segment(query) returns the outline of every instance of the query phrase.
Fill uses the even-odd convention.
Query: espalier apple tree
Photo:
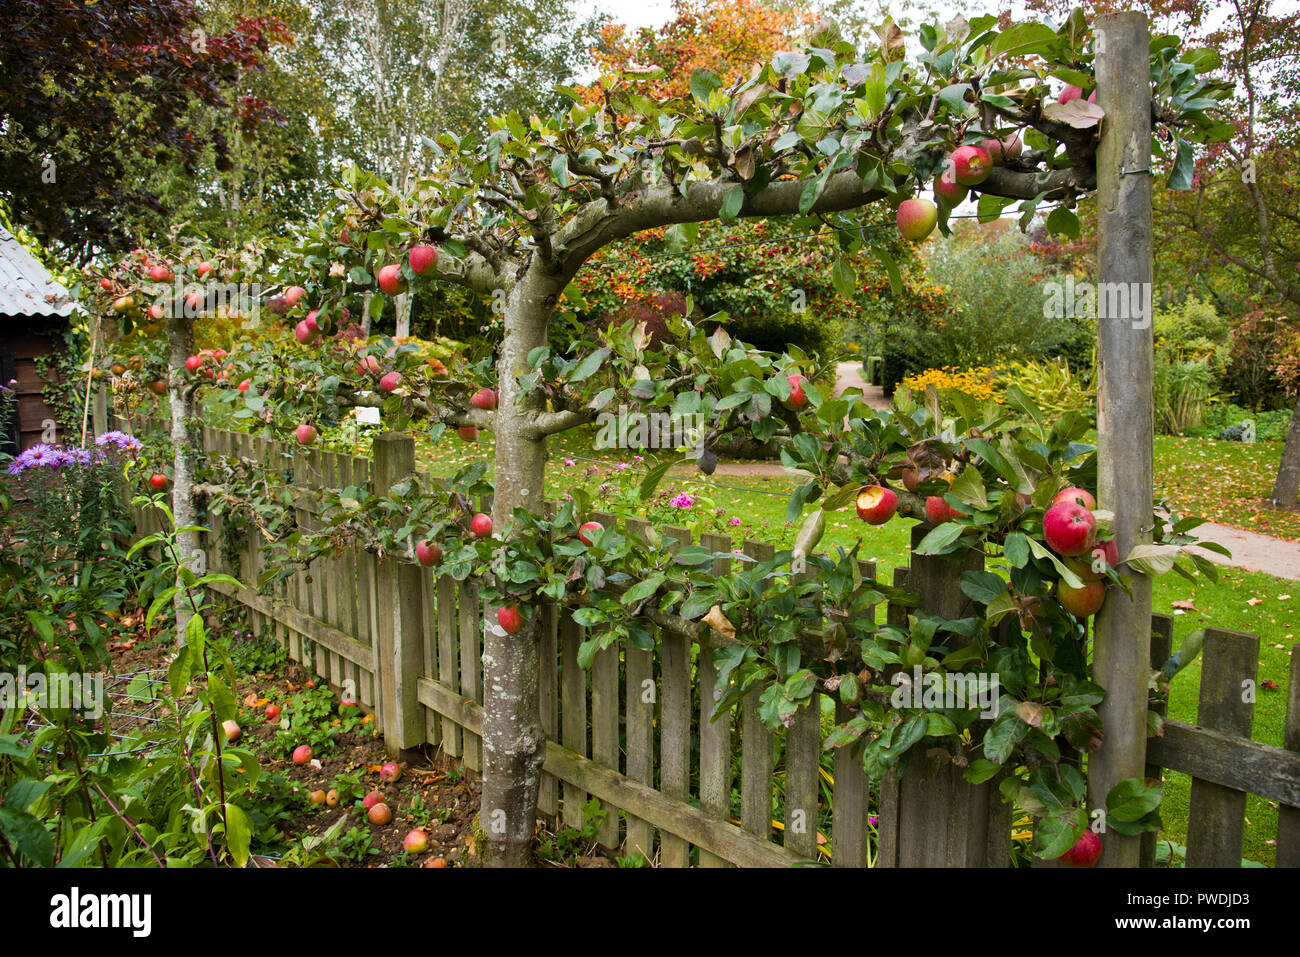
[[[1057,96],[1054,84],[1092,91],[1095,38],[1078,12],[1059,27],[1027,22],[999,30],[992,16],[920,28],[914,60],[895,31],[879,49],[858,51],[824,27],[801,49],[778,53],[745,79],[729,82],[702,68],[691,74],[688,95],[657,101],[643,92],[659,71],[634,69],[602,79],[595,101],[569,90],[569,107],[548,116],[501,116],[484,138],[443,133],[434,143],[441,166],[404,191],[352,169],[338,189],[342,215],[316,229],[286,265],[305,292],[284,310],[311,354],[258,353],[242,360],[254,385],[245,398],[278,429],[335,424],[346,407],[379,403],[389,424],[417,415],[468,440],[488,428],[497,438],[492,485],[479,464],[423,498],[404,490],[372,504],[384,527],[405,510],[402,529],[381,528],[382,546],[432,556],[456,578],[491,568],[484,622],[483,825],[495,863],[525,864],[532,842],[544,739],[538,713],[541,602],[578,602],[575,618],[589,629],[584,658],[624,637],[645,648],[655,627],[710,628],[726,643],[718,652],[720,708],[762,687],[764,721],[780,726],[818,689],[838,695],[852,710],[835,743],[870,737],[864,760],[878,772],[926,737],[955,742],[964,729],[903,710],[886,715],[870,683],[888,663],[952,666],[931,653],[959,634],[992,664],[1025,678],[983,742],[988,777],[1031,746],[1038,762],[1059,763],[1058,733],[1084,748],[1099,735],[1078,625],[1052,590],[1060,580],[1078,613],[1096,605],[1096,578],[1123,587],[1107,551],[1090,566],[1078,541],[1055,549],[1043,523],[1061,488],[1090,482],[1081,418],[1048,424],[1030,402],[1013,395],[1014,411],[971,405],[945,416],[932,394],[923,407],[881,417],[854,396],[824,397],[815,382],[826,370],[799,350],[767,355],[679,318],[658,345],[634,322],[585,336],[564,356],[548,346],[548,326],[583,306],[573,278],[600,249],[639,232],[662,229],[670,248],[688,249],[702,222],[785,216],[810,229],[837,228],[837,285],[856,281],[849,256],[862,248],[864,209],[885,207],[910,239],[925,238],[970,193],[981,216],[996,217],[1016,201],[1025,225],[1046,205],[1053,231],[1077,234],[1073,200],[1096,187],[1095,155],[1104,111],[1086,96]],[[785,463],[811,476],[790,498],[792,520],[814,505],[792,550],[721,580],[708,574],[715,555],[700,545],[669,551],[653,529],[643,540],[590,527],[582,494],[546,519],[544,489],[548,437],[588,423],[620,405],[702,415],[706,423],[698,464],[710,471],[715,443],[737,431],[780,446]],[[811,560],[827,511],[855,500],[866,522],[925,516],[934,526],[921,551],[939,556],[990,545],[1006,556],[1012,581],[982,575],[963,588],[988,616],[974,624],[912,616],[907,627],[861,633],[859,604],[905,597],[857,575],[856,552],[825,564],[823,605],[839,623],[838,651],[817,653],[797,641],[804,590],[789,583],[790,562]],[[392,296],[424,282],[456,283],[490,300],[499,319],[500,344],[494,357],[423,361],[413,343],[322,337],[362,301],[372,316]],[[1203,55],[1162,36],[1151,44],[1151,100],[1182,165],[1215,128],[1203,110],[1227,91],[1196,77]],[[1078,694],[1069,716],[1040,704],[1045,695],[1022,644],[996,649],[1011,623],[1042,637],[1034,653],[1050,658],[1060,644],[1060,668]],[[1077,780],[1050,787],[1049,857],[1067,851],[1086,823]],[[1130,554],[1134,567],[1169,567],[1186,528],[1174,528],[1161,555]],[[1150,797],[1138,782],[1127,818],[1143,819]],[[359,503],[336,501],[336,528],[354,522]],[[940,179],[935,209],[905,204]],[[871,248],[896,286],[899,271],[885,248]],[[474,515],[473,498],[491,492],[492,516]],[[849,648],[865,668],[846,672],[839,659]],[[643,491],[663,476],[668,460],[649,472]]]

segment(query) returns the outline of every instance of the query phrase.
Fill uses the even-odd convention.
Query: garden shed
[[[76,304],[65,287],[55,281],[46,268],[7,230],[0,226],[0,385],[16,390],[16,415],[1,411],[0,451],[15,452],[40,442],[47,423],[55,418],[55,413],[46,403],[42,393],[46,384],[36,360],[53,353],[58,336],[63,332]]]

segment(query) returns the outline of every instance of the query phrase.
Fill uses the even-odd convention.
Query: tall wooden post
[[[1099,16],[1095,30],[1098,104],[1106,111],[1097,157],[1099,237],[1098,335],[1099,353],[1098,431],[1099,435],[1098,475],[1101,508],[1113,512],[1112,525],[1121,559],[1138,543],[1149,540],[1153,516],[1153,334],[1151,326],[1152,253],[1152,175],[1150,171],[1151,122],[1148,20],[1144,13],[1130,12]],[[1144,775],[1146,746],[1147,676],[1149,665],[1152,603],[1150,578],[1130,573],[1131,597],[1113,586],[1096,621],[1093,658],[1094,680],[1107,691],[1100,709],[1104,742],[1090,758],[1088,796],[1090,809],[1104,808],[1108,792],[1120,780]],[[1102,866],[1138,866],[1140,839],[1108,832],[1103,838]]]

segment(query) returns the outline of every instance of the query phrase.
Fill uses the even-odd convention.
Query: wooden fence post
[[[1008,865],[1010,813],[992,782],[973,785],[964,780],[961,768],[942,760],[930,768],[923,753],[914,753],[905,772],[882,784],[882,804],[880,820],[883,866],[916,867],[999,867]],[[913,528],[911,564],[907,579],[909,589],[920,594],[922,611],[947,619],[961,618],[971,613],[971,604],[959,585],[964,571],[983,569],[983,555],[971,550],[961,562],[919,555],[914,551],[931,527],[922,523]]]
[[[1097,158],[1099,235],[1098,338],[1098,478],[1100,505],[1113,513],[1112,526],[1121,558],[1149,537],[1153,516],[1153,339],[1150,303],[1152,287],[1152,214],[1150,158],[1151,121],[1148,20],[1144,13],[1128,12],[1098,17],[1096,31],[1098,102],[1106,113]],[[1099,710],[1103,727],[1103,746],[1089,758],[1089,807],[1103,808],[1110,789],[1123,779],[1143,776],[1145,770],[1147,694],[1152,606],[1150,577],[1125,572],[1131,583],[1131,597],[1113,587],[1095,623],[1094,679],[1107,693]],[[1112,833],[1105,840],[1100,865],[1137,867],[1140,860],[1140,839]]]
[[[417,679],[424,673],[420,567],[401,560],[391,553],[379,562],[377,586],[378,636],[375,658],[383,705],[381,712],[386,750],[392,757],[419,746],[426,740],[423,708],[417,697]],[[373,444],[373,492],[379,496],[386,496],[393,485],[414,474],[414,442],[409,436],[387,433],[376,438]]]
[[[1277,852],[1275,866],[1281,868],[1300,868],[1300,809],[1282,804],[1279,808],[1278,821]],[[1291,647],[1290,657],[1288,701],[1283,746],[1289,750],[1300,753],[1300,642]]]
[[[1254,710],[1254,693],[1260,644],[1258,636],[1214,628],[1206,629],[1196,723],[1203,727],[1250,739]],[[1193,777],[1189,797],[1186,867],[1240,867],[1247,793]],[[1245,694],[1248,682],[1252,693]]]

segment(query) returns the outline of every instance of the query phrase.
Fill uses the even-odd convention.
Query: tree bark
[[[483,652],[484,712],[482,732],[483,772],[480,824],[488,840],[485,857],[489,866],[524,867],[530,860],[545,739],[539,713],[540,617],[535,610],[519,633],[509,635],[497,624],[496,607],[485,608]],[[542,403],[536,393],[516,405],[519,388],[517,373],[525,370],[528,351],[546,343],[547,324],[562,288],[536,261],[508,296],[504,339],[498,359],[499,397],[494,426],[496,445],[493,532],[504,534],[517,507],[542,514],[547,440],[535,427],[534,418]]]
[[[175,529],[195,525],[194,486],[194,437],[193,424],[196,420],[195,392],[186,378],[186,359],[195,351],[194,321],[182,314],[167,318],[166,329],[169,352],[169,403],[171,419],[170,435],[173,448],[172,509]],[[195,532],[181,532],[175,537],[178,556],[197,574],[204,574],[203,558]],[[186,629],[192,614],[186,591],[182,590],[174,598],[178,645],[184,643]],[[175,303],[175,311],[182,312],[184,307],[181,303]]]
[[[1280,465],[1272,495],[1272,502],[1275,507],[1294,507],[1300,497],[1300,402],[1297,401],[1282,454]]]

